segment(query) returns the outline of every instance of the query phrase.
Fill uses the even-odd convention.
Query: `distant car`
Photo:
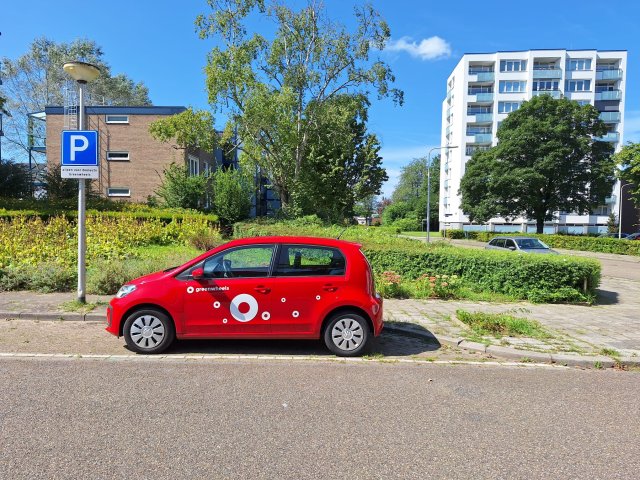
[[[267,339],[322,339],[331,351],[340,356],[355,356],[364,353],[372,338],[379,335],[383,327],[382,298],[376,293],[372,270],[358,244],[335,239],[304,237],[258,237],[236,240],[220,246],[178,267],[141,277],[124,285],[110,303],[107,312],[107,332],[117,336],[123,336],[130,349],[143,354],[159,353],[169,347],[174,339]]]
[[[624,238],[627,240],[640,240],[640,232],[636,232],[636,233],[631,234]]]
[[[620,237],[618,233],[603,233],[599,235],[598,238],[618,238],[627,239],[628,236],[629,238],[629,234],[625,233],[621,233]]]
[[[557,254],[559,253],[551,249],[539,239],[531,237],[520,237],[516,236],[512,237],[503,236],[494,238],[486,245],[485,249],[491,250],[508,251],[517,251],[523,253],[546,254]]]

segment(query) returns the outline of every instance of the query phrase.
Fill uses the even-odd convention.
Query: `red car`
[[[372,337],[380,334],[383,327],[381,297],[376,294],[371,268],[358,244],[332,239],[304,237],[258,237],[235,240],[209,251],[179,267],[141,277],[123,286],[107,308],[107,331],[116,336],[124,336],[128,346],[138,353],[158,353],[169,347],[175,339],[262,339],[267,338],[290,339],[323,339],[329,349],[339,356],[357,356],[365,351]]]

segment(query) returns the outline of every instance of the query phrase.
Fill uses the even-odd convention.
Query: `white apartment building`
[[[489,148],[497,143],[496,133],[499,123],[524,101],[541,94],[549,94],[556,98],[565,97],[583,104],[590,103],[601,112],[601,118],[608,126],[608,133],[599,140],[611,142],[617,152],[623,145],[624,97],[627,51],[567,50],[529,50],[464,55],[447,80],[447,95],[443,102],[441,146],[457,146],[457,149],[442,149],[439,216],[441,229],[451,229],[535,232],[535,221],[519,218],[508,222],[500,218],[491,219],[486,225],[472,225],[460,209],[461,200],[458,192],[466,164],[475,150]],[[545,233],[563,232],[572,233],[593,233],[605,230],[609,214],[618,212],[617,194],[620,185],[616,185],[610,197],[590,215],[578,215],[567,212],[557,212],[557,219],[545,225]]]

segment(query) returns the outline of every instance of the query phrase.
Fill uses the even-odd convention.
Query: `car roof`
[[[529,239],[536,239],[536,237],[524,236],[496,236],[498,237],[493,237],[492,240],[497,239],[512,239],[516,240]]]
[[[225,244],[226,247],[234,246],[273,243],[282,244],[280,243],[295,244],[316,245],[334,247],[342,247],[361,248],[360,244],[353,242],[331,238],[321,237],[299,236],[259,236],[257,237],[249,237],[233,240]]]

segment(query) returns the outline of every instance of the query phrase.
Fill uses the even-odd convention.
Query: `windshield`
[[[527,238],[525,239],[516,239],[516,243],[517,243],[520,249],[549,249],[549,247],[541,241],[535,238]]]

